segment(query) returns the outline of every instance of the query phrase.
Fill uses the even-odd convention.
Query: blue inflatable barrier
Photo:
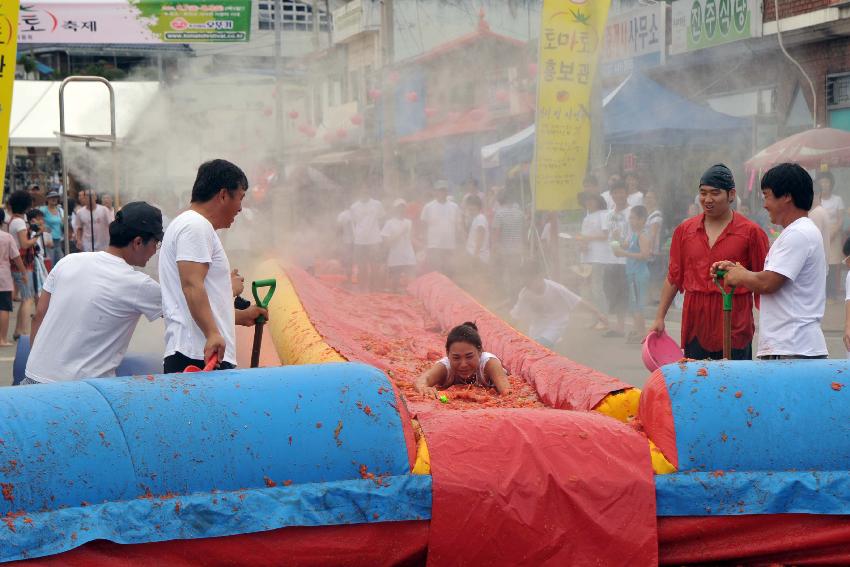
[[[392,386],[380,371],[362,364],[340,363],[319,365],[91,380],[0,389],[0,484],[3,490],[0,511],[10,529],[0,526],[0,561],[54,554],[98,538],[127,543],[233,535],[290,526],[307,526],[428,519],[431,507],[431,477],[411,475],[402,422]]]
[[[668,365],[661,369],[670,399],[680,473],[656,476],[658,514],[673,516],[793,513],[832,514],[850,514],[850,360],[789,360],[764,362],[759,361],[707,362]]]
[[[117,376],[129,376],[143,374],[159,374],[163,372],[163,359],[161,355],[127,353],[116,371]],[[29,336],[25,335],[18,338],[16,346],[16,352],[13,364],[13,385],[19,385],[25,377],[25,370],[30,350],[30,343]]]

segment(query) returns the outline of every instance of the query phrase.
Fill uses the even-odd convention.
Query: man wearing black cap
[[[733,259],[751,270],[762,271],[769,244],[766,236],[759,226],[732,209],[736,196],[735,183],[731,170],[723,164],[715,164],[704,173],[699,183],[699,200],[703,213],[685,221],[676,228],[672,237],[668,275],[663,285],[656,320],[650,329],[658,333],[664,332],[666,314],[677,293],[682,290],[685,294],[682,317],[681,344],[686,357],[697,359],[721,359],[723,354],[723,324],[722,295],[710,276],[710,268],[714,262]],[[752,340],[755,330],[752,312],[754,297],[752,292],[739,286],[734,292],[732,318],[732,359],[752,359]]]
[[[32,326],[31,349],[26,367],[24,384],[70,381],[85,378],[112,377],[124,356],[140,315],[152,321],[162,316],[161,288],[152,278],[132,267],[144,267],[157,250],[163,236],[162,215],[158,209],[144,202],[134,202],[124,206],[109,227],[109,245],[105,251],[74,254],[61,259],[47,277]]]

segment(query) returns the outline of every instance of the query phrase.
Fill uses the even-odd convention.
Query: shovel
[[[187,366],[184,370],[184,373],[204,372],[208,372],[214,370],[219,361],[217,354],[213,354],[209,360],[203,368],[199,368],[198,366],[192,365]]]
[[[723,299],[723,357],[727,360],[731,360],[732,342],[731,336],[732,320],[732,309],[735,286],[732,286],[729,292],[726,291],[721,281],[726,275],[726,270],[717,270],[714,280],[722,295]]]
[[[276,288],[276,279],[255,280],[252,284],[252,292],[257,306],[267,309]],[[261,314],[256,320],[250,368],[258,368],[262,342],[263,326],[266,322],[266,318]],[[261,301],[258,291],[265,286],[269,288]]]

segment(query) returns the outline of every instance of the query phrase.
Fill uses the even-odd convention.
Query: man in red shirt
[[[762,271],[769,244],[768,239],[759,226],[731,208],[736,199],[734,179],[728,166],[717,164],[708,169],[700,180],[699,201],[704,213],[684,221],[675,229],[672,239],[668,274],[663,286],[656,319],[650,330],[660,333],[665,329],[664,319],[678,291],[684,291],[685,297],[682,318],[681,344],[686,357],[696,359],[721,359],[723,326],[722,297],[710,274],[710,268],[715,261],[733,259],[752,271]],[[747,288],[737,287],[734,294],[732,316],[732,359],[745,360],[752,359],[752,340],[755,330],[752,312],[754,296]]]

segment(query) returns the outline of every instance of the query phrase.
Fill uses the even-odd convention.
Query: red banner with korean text
[[[578,208],[576,197],[580,190],[588,160],[591,129],[590,98],[610,0],[544,0],[542,10],[538,65],[538,84],[535,151],[535,188],[536,210],[548,211]]]

